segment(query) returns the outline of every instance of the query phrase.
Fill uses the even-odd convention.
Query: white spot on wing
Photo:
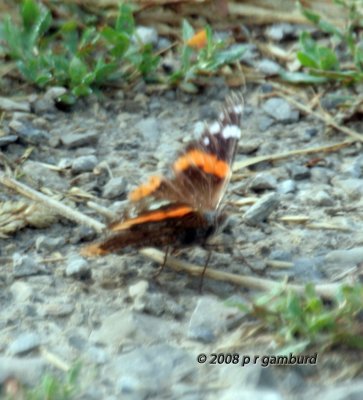
[[[222,136],[226,139],[231,138],[240,138],[241,134],[241,131],[239,127],[235,125],[228,125],[226,126],[225,126],[222,132]]]
[[[204,145],[207,146],[210,144],[210,141],[208,137],[204,137],[203,142]]]
[[[209,127],[209,132],[214,135],[215,134],[219,133],[221,128],[220,129],[220,124],[217,122],[212,123]]]

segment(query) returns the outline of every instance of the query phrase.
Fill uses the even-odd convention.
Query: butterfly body
[[[220,204],[231,176],[231,168],[241,131],[239,125],[242,112],[242,99],[237,96],[230,96],[227,100],[218,120],[210,125],[205,125],[203,131],[198,139],[191,142],[185,147],[172,165],[168,177],[158,176],[151,176],[148,182],[136,188],[129,196],[130,203],[136,208],[136,216],[111,223],[108,227],[109,235],[101,241],[90,245],[83,249],[82,254],[87,255],[102,255],[118,251],[126,247],[140,248],[145,247],[155,247],[159,248],[170,247],[176,249],[196,245],[204,246],[210,236],[216,233],[226,219],[226,215],[221,211]]]

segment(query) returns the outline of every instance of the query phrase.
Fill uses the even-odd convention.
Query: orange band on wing
[[[171,218],[181,217],[193,211],[192,207],[185,206],[181,206],[170,210],[162,210],[164,211],[156,210],[153,212],[149,212],[144,215],[114,224],[111,228],[113,232],[127,229],[133,226],[149,222],[155,222],[160,221]]]
[[[129,195],[129,200],[135,202],[147,196],[148,196],[157,189],[160,185],[162,181],[162,178],[158,176],[153,176],[149,177],[149,181],[146,183],[141,185],[132,191]]]
[[[225,162],[218,159],[216,155],[211,154],[195,149],[188,152],[175,161],[174,166],[175,172],[180,172],[196,166],[200,168],[206,173],[214,175],[222,179],[226,177],[230,170],[229,165]]]

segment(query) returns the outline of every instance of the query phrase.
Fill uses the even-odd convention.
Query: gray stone
[[[363,155],[359,155],[354,161],[350,170],[352,178],[363,178]]]
[[[67,92],[66,88],[62,87],[50,87],[43,96],[38,97],[32,104],[35,114],[51,113],[56,111],[55,103],[61,96]]]
[[[59,137],[62,143],[65,147],[69,149],[84,146],[92,145],[97,143],[99,136],[99,132],[95,131],[87,131],[87,132],[80,134],[82,133],[73,133],[63,134]]]
[[[50,137],[48,133],[42,130],[35,128],[29,123],[13,119],[9,124],[9,128],[17,135],[19,141],[25,144],[48,144]]]
[[[82,280],[89,279],[91,278],[92,272],[90,268],[89,264],[87,260],[79,256],[72,256],[68,261],[65,272],[66,276],[71,277]]]
[[[279,203],[279,196],[275,193],[269,193],[261,198],[252,206],[245,212],[244,217],[245,222],[251,225],[257,225],[266,220],[271,213],[278,207]]]
[[[92,346],[87,350],[87,354],[91,361],[97,364],[98,365],[102,365],[109,361],[110,357],[104,349],[96,346]]]
[[[119,393],[122,397],[136,395],[138,399],[144,399],[153,397],[161,398],[162,394],[172,390],[179,382],[188,377],[190,381],[195,380],[198,372],[197,366],[193,358],[185,350],[164,344],[147,347],[140,347],[130,352],[114,358],[112,363],[108,369],[108,374],[117,377],[117,386]]]
[[[262,140],[260,139],[250,139],[252,140],[240,141],[238,144],[238,153],[241,154],[248,154],[246,155],[253,153],[258,150],[262,142]]]
[[[149,286],[149,285],[148,281],[144,280],[141,280],[136,283],[129,286],[129,289],[128,289],[130,297],[134,299],[134,300],[140,298],[146,294],[144,293],[147,293]]]
[[[229,307],[223,302],[211,297],[203,296],[198,302],[194,310],[190,320],[187,334],[188,338],[206,343],[215,341],[217,337],[226,332],[227,328],[227,322],[231,324],[231,320],[241,315],[241,311],[236,307]]]
[[[316,257],[314,258],[301,258],[294,261],[294,265],[293,270],[295,277],[298,277],[300,281],[307,282],[318,282],[322,280],[323,276],[321,272],[321,267],[322,269],[325,260],[321,257]]]
[[[8,145],[17,141],[18,137],[17,135],[5,135],[0,137],[0,148]]]
[[[275,120],[274,119],[269,117],[270,116],[263,115],[262,114],[258,120],[258,128],[260,132],[264,132],[265,131],[272,126],[275,122]]]
[[[0,384],[3,384],[7,379],[14,378],[22,384],[29,385],[34,385],[40,380],[43,375],[46,364],[43,358],[37,357],[29,358],[17,358],[0,356]]]
[[[277,192],[283,194],[294,193],[296,190],[297,186],[295,181],[290,179],[287,179],[280,183],[279,184],[277,188]]]
[[[35,242],[35,246],[37,251],[52,251],[59,250],[64,246],[65,242],[65,238],[60,236],[58,237],[49,237],[41,235],[42,236],[37,237],[36,241]]]
[[[266,114],[267,114],[271,117],[279,122],[284,123],[288,123],[297,122],[299,119],[299,113],[297,110],[293,110],[290,105],[286,100],[280,98],[274,97],[269,99],[264,103],[262,107]]]
[[[287,37],[296,37],[296,27],[297,26],[286,23],[279,23],[269,26],[266,30],[266,36],[270,39],[276,41],[281,41]]]
[[[249,186],[250,189],[256,191],[267,190],[271,190],[276,189],[277,185],[277,181],[275,177],[268,173],[262,172],[255,175],[255,176],[250,183]]]
[[[140,134],[141,134],[147,145],[152,147],[152,148],[156,147],[159,142],[160,136],[160,128],[159,123],[157,119],[153,117],[149,117],[149,118],[142,119],[138,122],[136,123],[135,127]]]
[[[57,302],[59,303],[51,303],[44,306],[43,311],[44,315],[60,317],[62,317],[70,315],[74,310],[74,306],[72,303],[62,302],[63,303]]]
[[[71,168],[73,160],[70,158],[64,158],[60,159],[57,166],[60,168],[64,169]]]
[[[295,164],[291,164],[287,166],[287,168],[290,174],[291,178],[295,180],[295,181],[307,179],[310,177],[310,169],[303,165]]]
[[[30,110],[30,105],[28,102],[16,101],[13,100],[5,97],[0,97],[0,110],[11,112],[18,111],[30,113],[31,109]]]
[[[312,182],[316,183],[320,183],[329,184],[331,179],[334,177],[335,173],[332,169],[330,169],[323,167],[313,167],[315,168],[311,168],[310,172],[311,178],[310,178]]]
[[[40,272],[44,272],[44,268],[32,257],[27,255],[23,255],[19,253],[14,253],[12,258],[13,262],[13,277],[17,278],[39,274]]]
[[[332,184],[337,187],[343,190],[350,200],[358,200],[362,197],[363,193],[363,179],[359,179],[351,178],[343,179],[339,178],[333,178],[332,180]]]
[[[20,335],[12,342],[8,348],[8,354],[13,355],[17,355],[26,353],[40,346],[42,342],[40,336],[36,333],[32,332],[28,332]]]
[[[174,330],[180,330],[179,323],[168,321],[156,317],[123,310],[116,312],[107,316],[103,319],[100,327],[92,331],[90,337],[90,341],[96,343],[103,344],[117,348],[132,343],[133,345],[138,344],[145,344],[145,345],[159,341],[171,340]]]
[[[292,253],[287,251],[281,250],[274,250],[270,253],[269,258],[269,259],[274,260],[286,261],[287,262],[292,261],[293,257]]]
[[[334,250],[325,255],[325,261],[329,263],[338,264],[348,265],[350,266],[359,264],[363,262],[363,247],[356,247],[351,249],[345,250]]]
[[[69,186],[67,180],[60,176],[57,172],[50,169],[38,162],[30,160],[28,160],[23,164],[23,169],[26,174],[29,178],[35,182],[40,186],[46,186],[47,188],[62,191],[66,191]]]
[[[149,44],[156,45],[158,41],[158,34],[156,29],[152,27],[141,26],[137,26],[139,27],[136,27],[134,37],[133,35],[133,40],[136,44],[140,43],[143,45]]]
[[[258,49],[256,45],[250,43],[246,43],[244,47],[245,47],[245,50],[242,55],[240,59],[240,61],[242,61],[247,64],[253,65],[255,60],[259,57]],[[232,45],[230,48],[232,52],[234,48],[240,48],[239,44],[235,45]]]
[[[320,400],[361,400],[363,397],[363,379],[356,379],[354,380],[349,380],[349,383],[346,382],[335,385],[329,385],[329,387],[314,387],[306,388],[305,393],[301,400],[308,400],[313,398],[317,398]]]
[[[10,291],[12,294],[14,299],[17,303],[21,303],[25,302],[31,298],[33,294],[33,290],[31,286],[27,283],[22,281],[14,281],[10,287]]]
[[[72,166],[72,172],[76,174],[77,173],[89,172],[93,170],[96,166],[98,164],[98,160],[96,156],[94,155],[85,155],[87,156],[82,156],[78,157],[73,161]]]
[[[271,60],[267,59],[263,59],[257,63],[257,69],[261,72],[267,76],[271,76],[279,74],[282,68],[281,67],[279,64]]]
[[[328,193],[323,190],[320,190],[316,192],[314,191],[310,192],[310,190],[306,195],[307,203],[309,203],[313,205],[327,207],[335,205],[333,204],[335,203],[333,199]]]
[[[103,196],[104,198],[113,199],[119,197],[120,197],[126,193],[127,187],[127,182],[125,178],[123,177],[115,177],[110,179],[104,187],[103,190]]]

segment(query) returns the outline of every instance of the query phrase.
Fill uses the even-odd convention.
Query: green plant
[[[182,27],[182,36],[183,44],[180,53],[180,68],[171,75],[170,80],[171,83],[178,83],[182,81],[189,82],[196,78],[200,74],[213,74],[217,72],[221,66],[232,63],[240,59],[245,50],[245,46],[238,45],[228,48],[226,43],[221,40],[214,39],[212,30],[210,26],[205,26],[206,44],[200,48],[194,48],[187,43],[195,34],[193,27],[185,20],[183,20]]]
[[[34,0],[23,0],[20,9],[21,22],[20,26],[16,25],[9,16],[5,18],[1,37],[5,46],[5,52],[9,58],[14,59],[21,74],[26,80],[41,88],[51,85],[59,85],[67,87],[69,91],[62,99],[72,103],[77,97],[89,95],[98,87],[120,77],[127,78],[136,71],[144,76],[150,74],[157,66],[158,58],[152,54],[150,47],[134,41],[135,25],[131,8],[125,4],[120,5],[118,16],[114,27],[106,25],[98,29],[92,25],[88,26],[73,20],[62,23],[59,28],[54,29],[51,13],[47,8],[39,4]]]
[[[309,346],[319,346],[323,349],[336,345],[345,345],[349,347],[363,349],[363,335],[362,326],[359,320],[363,311],[363,286],[358,284],[353,287],[343,287],[336,296],[332,302],[328,303],[323,301],[316,293],[313,285],[308,284],[302,296],[282,287],[262,296],[257,297],[248,309],[249,313],[264,323],[267,329],[276,333],[277,339],[281,346],[287,346],[302,351]],[[242,307],[245,312],[246,307]]]
[[[332,0],[336,5],[341,8],[342,12],[348,17],[344,27],[340,27],[330,22],[311,10],[306,8],[301,7],[302,13],[306,18],[323,32],[329,36],[330,42],[330,46],[322,45],[307,32],[302,32],[300,36],[300,49],[297,53],[297,57],[303,67],[307,68],[307,74],[301,73],[289,73],[283,72],[281,77],[291,81],[305,81],[311,83],[317,83],[326,82],[330,80],[337,80],[345,82],[363,82],[363,45],[362,26],[363,15],[361,12],[357,0]],[[347,62],[348,66],[344,66],[342,60]]]

